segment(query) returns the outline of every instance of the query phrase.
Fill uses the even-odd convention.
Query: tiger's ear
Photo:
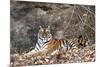
[[[50,29],[50,26],[48,26],[48,29]]]
[[[42,29],[42,26],[39,26],[40,29]]]

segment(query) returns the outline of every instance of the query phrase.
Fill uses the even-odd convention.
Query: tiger
[[[25,54],[28,56],[37,57],[48,57],[58,54],[61,49],[62,49],[64,53],[65,51],[71,49],[73,47],[78,47],[78,48],[82,46],[83,47],[84,46],[85,48],[86,44],[86,41],[82,35],[78,36],[80,37],[68,38],[66,37],[61,39],[53,38],[53,37],[50,30],[50,26],[46,27],[48,28],[43,28],[41,25],[39,28],[38,34],[38,38],[35,48],[31,51]]]

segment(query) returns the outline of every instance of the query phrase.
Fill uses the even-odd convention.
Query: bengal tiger
[[[38,33],[38,38],[35,48],[31,51],[25,54],[25,56],[39,57],[37,56],[41,57],[39,56],[43,57],[41,56],[45,57],[48,56],[52,56],[56,54],[58,54],[59,50],[62,49],[63,49],[64,53],[66,50],[72,49],[71,48],[76,46],[77,47],[81,45],[81,46],[85,46],[86,41],[85,41],[83,37],[81,36],[74,38],[66,39],[68,38],[56,39],[58,38],[53,38],[50,30],[50,26],[46,27],[48,28],[43,28],[40,26]]]

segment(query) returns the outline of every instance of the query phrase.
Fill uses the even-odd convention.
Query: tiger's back
[[[86,47],[89,43],[88,37],[87,39],[85,36],[80,35],[77,37],[72,37],[68,39],[68,44],[72,45],[73,48],[82,48]]]
[[[59,52],[60,49],[64,49],[64,52],[66,50],[67,46],[67,40],[63,39],[52,39],[48,42],[48,46],[47,49],[49,54],[54,55],[54,54]]]

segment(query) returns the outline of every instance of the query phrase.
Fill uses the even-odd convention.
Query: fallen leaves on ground
[[[42,65],[53,64],[57,64],[72,63],[77,63],[90,62],[94,62],[95,60],[95,45],[90,45],[92,46],[88,46],[82,49],[77,48],[73,48],[69,50],[68,50],[65,52],[60,51],[57,55],[55,55],[51,58],[47,58],[35,59],[32,57],[28,57],[26,58],[21,55],[17,54],[15,54],[11,55],[11,63],[10,63],[12,67],[17,66],[21,66],[36,65]]]

